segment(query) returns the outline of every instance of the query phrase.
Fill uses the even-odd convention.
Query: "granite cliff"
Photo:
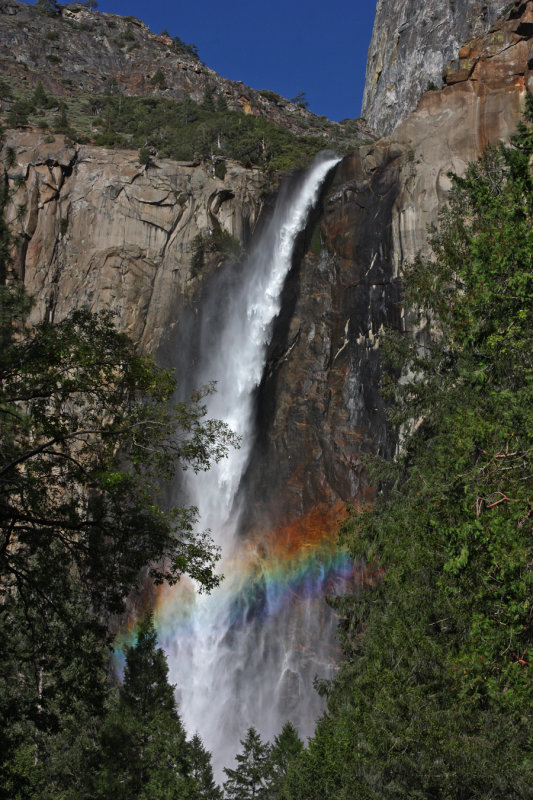
[[[431,0],[423,4],[413,0],[378,0],[372,38],[368,52],[366,81],[362,112],[371,127],[381,134],[387,134],[414,109],[421,95],[429,85],[441,88],[443,70],[449,60],[454,57],[463,43],[472,37],[485,34],[509,4],[506,0]]]

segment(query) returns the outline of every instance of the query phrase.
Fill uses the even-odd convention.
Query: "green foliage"
[[[52,17],[59,16],[60,14],[61,7],[57,0],[36,0],[34,7],[41,13]]]
[[[287,722],[283,727],[281,733],[275,737],[274,741],[270,748],[269,755],[269,767],[268,771],[269,779],[269,789],[272,797],[281,800],[286,797],[286,791],[285,786],[289,772],[302,753],[304,746],[294,726],[291,722]]]
[[[151,159],[150,152],[149,148],[145,147],[141,147],[139,151],[138,159],[140,166],[149,166],[151,163]]]
[[[215,113],[215,107],[214,96],[212,88],[207,83],[204,93],[202,106],[203,110],[209,113]]]
[[[272,102],[277,103],[283,99],[280,95],[275,92],[268,90],[260,90],[259,94]]]
[[[41,108],[49,108],[49,99],[44,89],[41,81],[39,81],[33,93],[32,98],[32,103],[34,107]]]
[[[383,342],[393,367],[383,387],[391,403],[391,418],[402,432],[400,453],[393,464],[375,464],[375,477],[389,483],[373,509],[352,513],[342,530],[342,541],[365,566],[366,585],[358,596],[335,600],[345,654],[341,671],[327,688],[328,706],[307,749],[289,770],[287,789],[289,798],[440,798],[452,800],[530,798],[533,774],[532,715],[533,702],[531,480],[532,368],[533,182],[530,165],[533,149],[533,101],[528,97],[527,115],[511,145],[489,150],[461,178],[453,177],[454,190],[431,238],[432,260],[417,259],[405,272],[405,305],[421,333],[417,340],[391,332]]]
[[[309,103],[306,98],[306,93],[301,90],[295,97],[290,100],[290,102],[296,104],[298,107],[307,109],[309,107]]]
[[[177,53],[184,54],[197,60],[199,60],[199,56],[197,46],[193,44],[187,44],[178,36],[172,37],[172,42],[173,48]]]
[[[221,180],[224,180],[227,170],[226,163],[222,160],[216,162],[214,170],[216,177]]]
[[[277,127],[263,118],[225,109],[217,97],[216,110],[213,95],[198,106],[187,96],[180,102],[160,97],[124,97],[110,93],[103,97],[93,98],[93,104],[102,105],[99,122],[100,132],[95,138],[96,145],[111,147],[153,148],[161,158],[173,158],[177,160],[208,160],[213,155],[238,161],[248,167],[256,166],[275,172],[307,165],[314,155],[328,145],[322,137],[303,136],[297,137],[286,130]]]
[[[97,770],[99,733],[109,690],[107,665],[109,646],[106,621],[110,613],[123,612],[125,599],[136,586],[143,568],[155,582],[174,582],[186,571],[207,589],[219,583],[213,571],[218,554],[207,534],[194,534],[195,509],[161,509],[159,488],[179,468],[207,469],[211,460],[222,457],[234,439],[223,424],[205,419],[204,397],[209,387],[186,402],[169,404],[176,385],[170,372],[157,368],[150,358],[137,355],[126,337],[115,330],[111,315],[76,311],[58,324],[44,323],[30,329],[25,323],[32,304],[22,288],[0,286],[0,630],[3,645],[0,660],[0,711],[3,722],[0,738],[0,797],[49,798],[95,798],[88,776]],[[184,756],[184,737],[166,679],[164,656],[154,649],[155,635],[149,621],[140,630],[137,647],[131,650],[118,710],[111,712],[105,734],[125,741],[120,769],[126,769],[128,747],[138,754],[138,714],[147,716],[142,765],[131,761],[125,786],[114,785],[113,792],[121,796],[148,764],[154,765],[144,792],[130,797],[168,797],[166,786],[174,786],[176,765]],[[9,246],[9,231],[3,226],[0,254],[4,257]]]
[[[190,772],[189,773],[192,785],[191,790],[191,800],[222,800],[223,794],[219,787],[214,782],[210,753],[205,749],[199,736],[195,735],[190,742],[188,759]]]
[[[156,633],[149,615],[139,623],[136,645],[127,649],[124,681],[117,700],[104,725],[101,736],[102,765],[96,777],[96,796],[104,798],[115,797],[120,800],[135,800],[142,798],[153,800],[171,797],[188,797],[189,749],[182,724],[177,711],[172,687],[168,682],[168,669],[164,652],[156,646]]]
[[[61,57],[55,54],[48,54],[47,53],[46,58],[49,63],[54,65],[58,65],[62,63],[62,61]]]
[[[155,88],[164,89],[166,88],[166,83],[164,75],[161,69],[159,67],[150,80],[151,85],[155,87]]]
[[[217,96],[216,107],[216,111],[220,113],[224,113],[228,111],[228,104],[226,98],[222,92]]]
[[[0,80],[0,97],[5,100],[9,100],[12,99],[13,95],[12,91],[10,87],[4,80]]]
[[[190,248],[192,256],[191,259],[191,274],[194,278],[201,273],[204,267],[205,261],[205,249],[204,238],[200,232],[192,240]]]
[[[5,283],[9,262],[10,252],[10,248],[12,240],[12,236],[9,227],[6,222],[4,216],[4,208],[8,198],[8,188],[6,184],[0,187],[0,286]],[[6,150],[13,150],[13,159],[15,159],[16,155],[12,147]],[[3,344],[3,339],[0,339],[0,344]],[[6,155],[6,163],[7,161],[7,153]]]
[[[3,488],[0,512],[5,536],[0,563],[4,591],[10,592],[22,578],[35,587],[60,556],[68,560],[97,608],[118,609],[136,581],[139,568],[150,562],[153,579],[174,581],[185,569],[207,587],[217,584],[212,569],[216,553],[206,539],[192,535],[193,511],[179,508],[165,514],[157,504],[160,481],[170,477],[178,465],[206,470],[211,459],[222,457],[233,439],[223,424],[204,420],[203,392],[194,396],[190,403],[166,404],[176,386],[170,372],[158,369],[149,358],[136,355],[128,339],[116,331],[110,315],[77,311],[58,324],[43,323],[30,330],[23,325],[28,303],[18,291],[2,288],[1,337],[4,345],[0,360],[0,415],[2,419],[0,480]],[[34,557],[37,571],[31,571]]]
[[[10,169],[17,164],[16,158],[17,156],[16,151],[11,145],[6,148],[5,158],[4,162],[7,169]],[[3,210],[3,205],[2,208]]]
[[[53,127],[54,132],[58,133],[62,133],[66,135],[75,135],[75,133],[71,127],[68,118],[67,113],[67,109],[65,104],[61,104],[58,117],[55,119]]]
[[[32,102],[26,99],[18,98],[13,103],[7,115],[6,119],[8,127],[23,127],[29,124],[28,116],[34,109]]]
[[[242,256],[242,249],[239,241],[234,236],[217,225],[213,230],[205,233],[199,232],[193,239],[191,243],[190,250],[192,255],[191,260],[191,274],[194,277],[201,273],[205,266],[206,256],[210,255],[216,258],[217,262],[220,263],[229,259],[233,261],[239,261]]]
[[[268,745],[264,744],[254,727],[248,729],[245,739],[241,740],[242,750],[235,758],[237,764],[235,769],[223,768],[228,778],[223,787],[228,800],[267,800],[269,796],[268,782],[269,764],[269,750]]]

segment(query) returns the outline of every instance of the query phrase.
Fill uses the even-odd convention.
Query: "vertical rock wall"
[[[416,105],[420,96],[431,82],[440,89],[443,69],[465,41],[486,32],[509,4],[508,0],[417,0],[378,0],[372,38],[368,53],[366,79],[362,113],[372,128],[381,135],[388,134]]]

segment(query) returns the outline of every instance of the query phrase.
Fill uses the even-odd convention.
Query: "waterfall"
[[[208,472],[186,478],[189,501],[198,507],[201,527],[210,529],[214,540],[222,549],[221,571],[225,577],[220,587],[210,595],[201,595],[185,584],[167,593],[156,612],[161,642],[168,655],[171,681],[178,687],[181,716],[190,735],[197,731],[212,754],[219,778],[223,765],[230,765],[248,726],[254,725],[267,740],[277,734],[286,720],[291,719],[305,736],[310,733],[321,702],[312,688],[314,674],[328,668],[328,657],[319,643],[302,642],[302,630],[311,635],[317,624],[312,596],[322,592],[327,570],[317,557],[309,557],[284,572],[284,563],[261,542],[248,541],[236,532],[243,527],[237,500],[239,486],[250,457],[254,422],[254,392],[261,380],[273,322],[280,310],[282,289],[290,268],[296,236],[304,227],[325,178],[339,158],[323,153],[298,183],[281,192],[272,215],[242,267],[238,284],[226,295],[214,293],[205,301],[212,305],[200,347],[200,363],[193,374],[196,385],[216,380],[217,392],[208,398],[208,416],[225,421],[241,438],[241,446]],[[295,580],[306,587],[304,593],[294,591]],[[287,602],[288,596],[297,597],[297,602]]]

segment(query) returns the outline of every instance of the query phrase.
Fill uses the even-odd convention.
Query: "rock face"
[[[461,58],[447,67],[445,88],[425,93],[418,107],[390,136],[359,150],[341,162],[323,194],[321,205],[309,226],[286,290],[285,316],[280,317],[271,347],[269,362],[260,393],[257,452],[248,475],[252,505],[249,514],[263,528],[267,518],[281,525],[280,517],[300,519],[314,505],[331,508],[336,499],[364,504],[373,494],[360,459],[365,452],[392,453],[396,444],[378,391],[381,372],[380,333],[382,326],[405,328],[399,309],[401,267],[427,248],[427,225],[435,220],[451,186],[448,171],[462,172],[487,144],[509,139],[516,128],[527,87],[533,88],[533,5],[531,1],[517,4],[491,34],[473,40],[461,49]]]
[[[378,0],[372,38],[368,53],[366,79],[362,113],[371,127],[381,135],[388,134],[416,105],[420,96],[431,83],[440,89],[443,70],[449,60],[455,56],[463,43],[472,37],[486,33],[498,17],[509,5],[508,0],[428,0],[422,3],[417,0]]]
[[[62,318],[74,307],[85,306],[93,310],[110,308],[117,314],[117,324],[144,348],[154,352],[186,299],[194,296],[200,281],[193,268],[193,242],[198,233],[207,236],[217,227],[244,244],[252,234],[262,203],[263,175],[257,170],[250,170],[229,162],[224,181],[215,177],[211,168],[162,160],[149,167],[140,166],[132,151],[112,151],[91,146],[65,145],[62,135],[48,144],[40,134],[16,132],[7,137],[6,148],[13,147],[15,161],[4,174],[12,192],[5,216],[21,239],[15,255],[14,268],[36,300],[33,319]],[[217,265],[216,252],[206,265],[206,272]]]

